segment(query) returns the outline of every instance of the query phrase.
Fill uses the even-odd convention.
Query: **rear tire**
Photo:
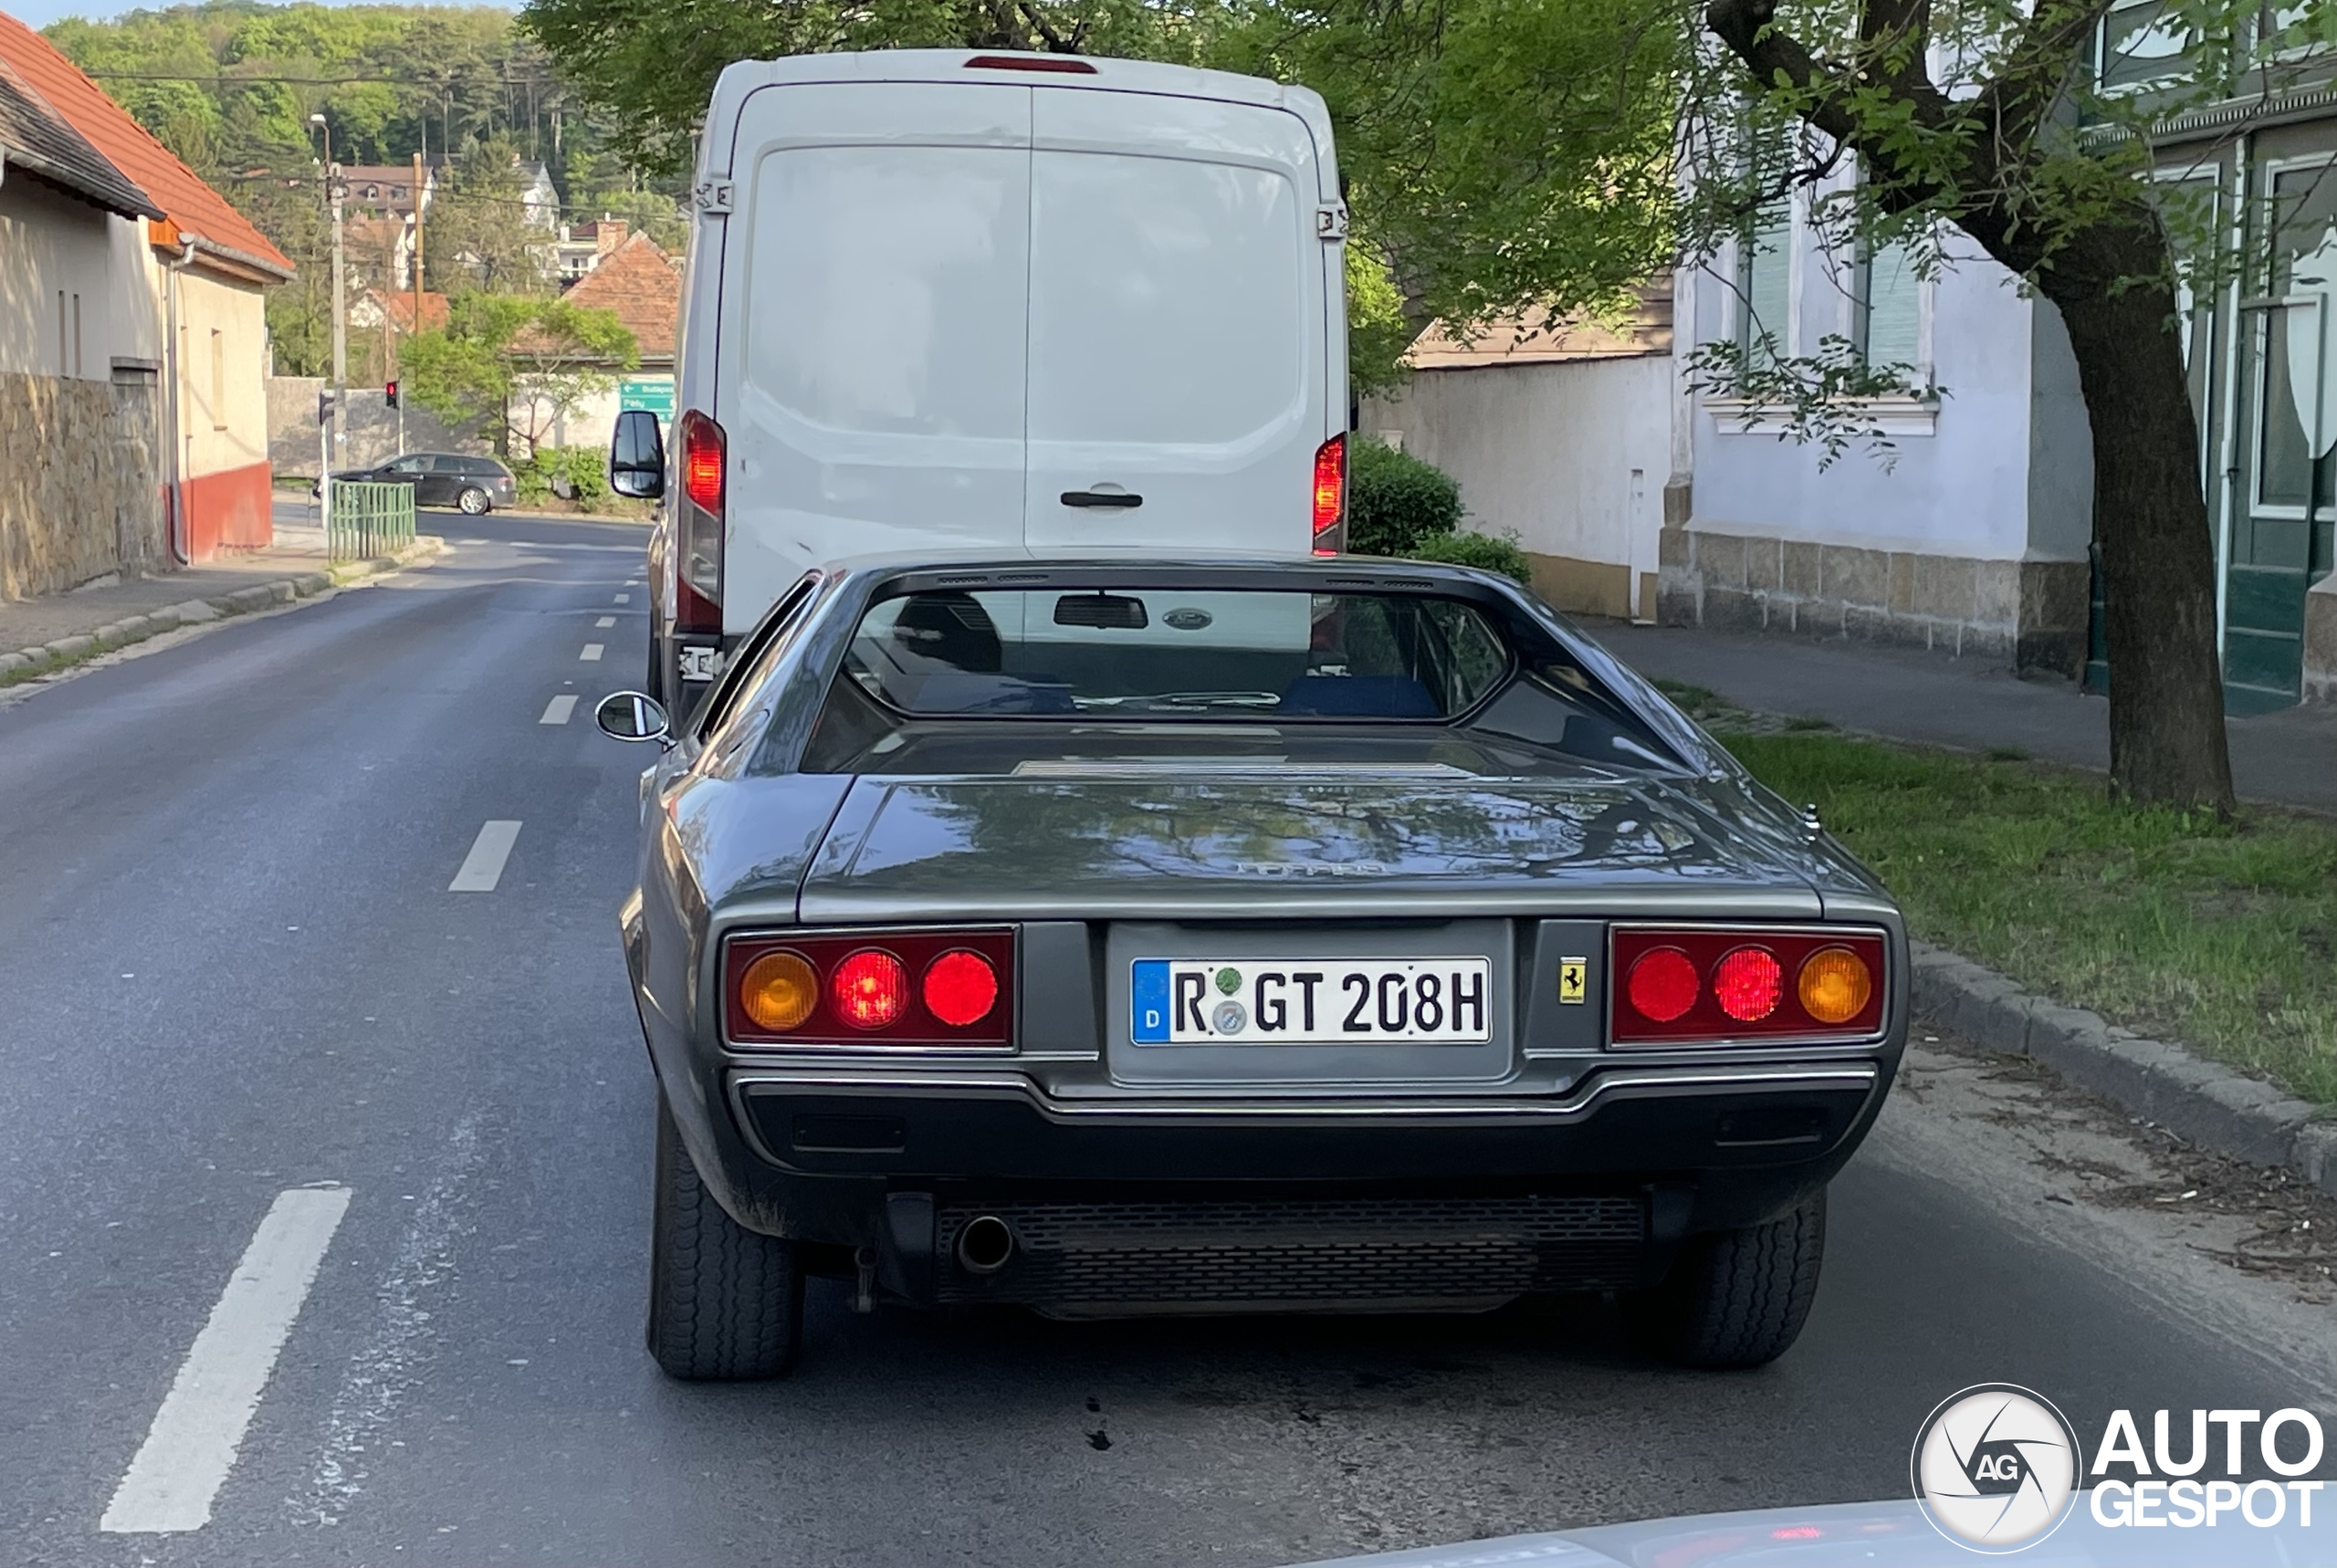
[[[1818,1286],[1824,1246],[1826,1195],[1822,1189],[1800,1207],[1766,1224],[1692,1238],[1684,1244],[1670,1274],[1659,1286],[1625,1297],[1622,1304],[1635,1338],[1651,1353],[1685,1366],[1712,1369],[1741,1369],[1764,1365],[1792,1346],[1807,1319]]]
[[[457,499],[457,507],[463,514],[474,516],[484,516],[491,510],[491,504],[488,497],[485,491],[476,486],[466,486],[460,493]]]
[[[795,1244],[749,1230],[731,1218],[706,1188],[681,1141],[661,1092],[657,1114],[655,1200],[653,1225],[651,1296],[646,1338],[651,1354],[665,1375],[685,1381],[759,1380],[781,1376],[794,1365],[801,1345],[803,1281]]]

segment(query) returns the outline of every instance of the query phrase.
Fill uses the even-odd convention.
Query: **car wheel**
[[[1655,1354],[1683,1365],[1716,1369],[1749,1368],[1767,1364],[1790,1348],[1803,1327],[1817,1291],[1824,1244],[1826,1197],[1823,1189],[1797,1208],[1766,1224],[1689,1239],[1662,1283],[1624,1298],[1623,1306],[1636,1339]]]
[[[770,1379],[790,1371],[800,1350],[804,1285],[794,1244],[749,1230],[731,1218],[702,1184],[660,1094],[656,1142],[656,1187],[653,1224],[651,1299],[646,1334],[649,1350],[665,1374],[687,1381]]]
[[[476,486],[466,486],[460,493],[457,499],[457,506],[460,511],[467,515],[477,516],[487,514],[490,509],[489,498],[484,490]]]

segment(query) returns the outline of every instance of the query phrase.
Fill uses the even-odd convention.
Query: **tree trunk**
[[[2216,627],[2215,559],[2198,464],[2198,434],[2181,353],[2173,289],[2164,281],[2073,287],[2060,298],[2049,270],[2042,287],[2061,311],[2075,354],[2092,434],[2095,528],[2105,581],[2105,616],[2110,670],[2111,779],[2113,789],[2138,801],[2228,811],[2234,804]],[[2147,272],[2139,256],[2131,270]]]

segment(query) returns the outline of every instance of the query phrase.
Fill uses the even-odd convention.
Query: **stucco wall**
[[[472,428],[448,428],[427,411],[409,403],[403,410],[403,446],[399,445],[400,411],[388,408],[383,389],[351,387],[344,414],[344,449],[335,464],[335,468],[369,467],[408,450],[490,455],[492,446]],[[265,385],[269,456],[277,474],[314,478],[322,454],[317,415],[318,396],[328,384],[322,377],[269,377]]]
[[[0,174],[0,371],[106,382],[117,360],[152,363],[159,358],[159,332],[142,267],[141,225],[57,193],[19,172],[13,179]],[[64,295],[61,334],[58,294]]]
[[[0,372],[0,598],[20,598],[66,590],[110,572],[142,573],[166,570],[170,563],[162,502],[160,390],[156,385]]]
[[[1462,526],[1495,535],[1512,532],[1535,561],[1537,588],[1561,610],[1619,616],[1651,612],[1664,482],[1670,470],[1672,361],[1668,355],[1647,355],[1417,372],[1392,396],[1365,399],[1358,430],[1367,436],[1399,431],[1402,448],[1442,468],[1458,481],[1468,517]]]
[[[190,268],[179,278],[179,376],[182,388],[182,475],[187,478],[247,468],[267,461],[267,414],[264,386],[267,351],[262,292],[257,286],[225,281]]]

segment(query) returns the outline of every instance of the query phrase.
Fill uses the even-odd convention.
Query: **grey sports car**
[[[1658,694],[1528,592],[1462,568],[1342,558],[1311,562],[845,562],[805,577],[770,613],[686,723],[632,692],[600,705],[604,730],[665,747],[644,779],[640,886],[622,908],[623,943],[660,1091],[649,1346],[677,1378],[770,1377],[797,1356],[806,1275],[850,1280],[857,1305],[1015,1302],[1050,1313],[1486,1309],[1530,1293],[1609,1291],[1650,1350],[1695,1366],[1756,1365],[1793,1343],[1818,1280],[1827,1185],[1874,1121],[1905,1040],[1908,958],[1901,916],[1884,889],[1809,818],[1760,786]]]

